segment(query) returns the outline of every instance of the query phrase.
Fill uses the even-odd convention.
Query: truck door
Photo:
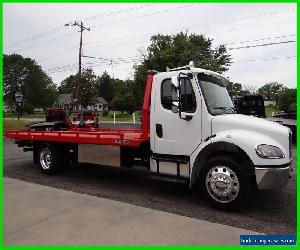
[[[178,156],[185,156],[189,157],[191,154],[201,142],[201,100],[199,90],[194,79],[185,78],[181,80],[181,95],[182,111],[181,115],[184,119],[187,115],[190,119],[185,120],[180,118],[178,113],[172,113],[171,77],[165,77],[157,75],[156,81],[154,83],[154,90],[152,93],[152,99],[154,102],[151,106],[151,148],[154,154],[167,156],[171,158]]]

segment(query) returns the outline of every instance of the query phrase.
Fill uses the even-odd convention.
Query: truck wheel
[[[239,207],[248,199],[250,191],[251,185],[250,178],[246,168],[243,164],[239,163],[235,158],[223,155],[224,156],[216,156],[209,159],[201,172],[200,179],[200,185],[202,190],[205,194],[209,202],[214,206],[218,208],[225,209],[235,209]]]
[[[62,171],[62,152],[59,147],[54,147],[56,146],[46,143],[40,145],[39,150],[39,160],[41,172],[45,174],[55,174]]]

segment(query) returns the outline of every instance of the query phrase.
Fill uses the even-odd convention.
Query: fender
[[[227,130],[216,134],[214,136],[200,144],[192,153],[190,157],[190,164],[192,167],[190,177],[190,189],[195,183],[196,179],[199,174],[202,167],[209,157],[213,154],[219,152],[231,154],[234,154],[240,157],[240,158],[248,160],[252,166],[259,165],[279,165],[288,163],[288,158],[278,159],[274,160],[270,159],[264,159],[257,156],[255,149],[259,144],[266,144],[273,145],[279,147],[286,156],[288,152],[285,152],[280,143],[269,137],[263,134],[258,133],[247,130]],[[253,174],[254,168],[253,166],[249,171],[249,174]]]

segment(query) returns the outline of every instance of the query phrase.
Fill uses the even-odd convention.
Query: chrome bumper
[[[285,187],[287,184],[289,179],[291,163],[287,166],[286,165],[283,167],[277,168],[270,168],[272,167],[264,168],[263,166],[257,167],[255,167],[255,171],[257,187],[260,190],[270,190],[279,189]]]

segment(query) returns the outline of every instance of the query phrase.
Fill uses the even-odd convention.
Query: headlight
[[[262,158],[275,159],[280,159],[285,157],[285,156],[281,149],[275,146],[274,146],[263,144],[257,146],[256,151],[257,155]]]

